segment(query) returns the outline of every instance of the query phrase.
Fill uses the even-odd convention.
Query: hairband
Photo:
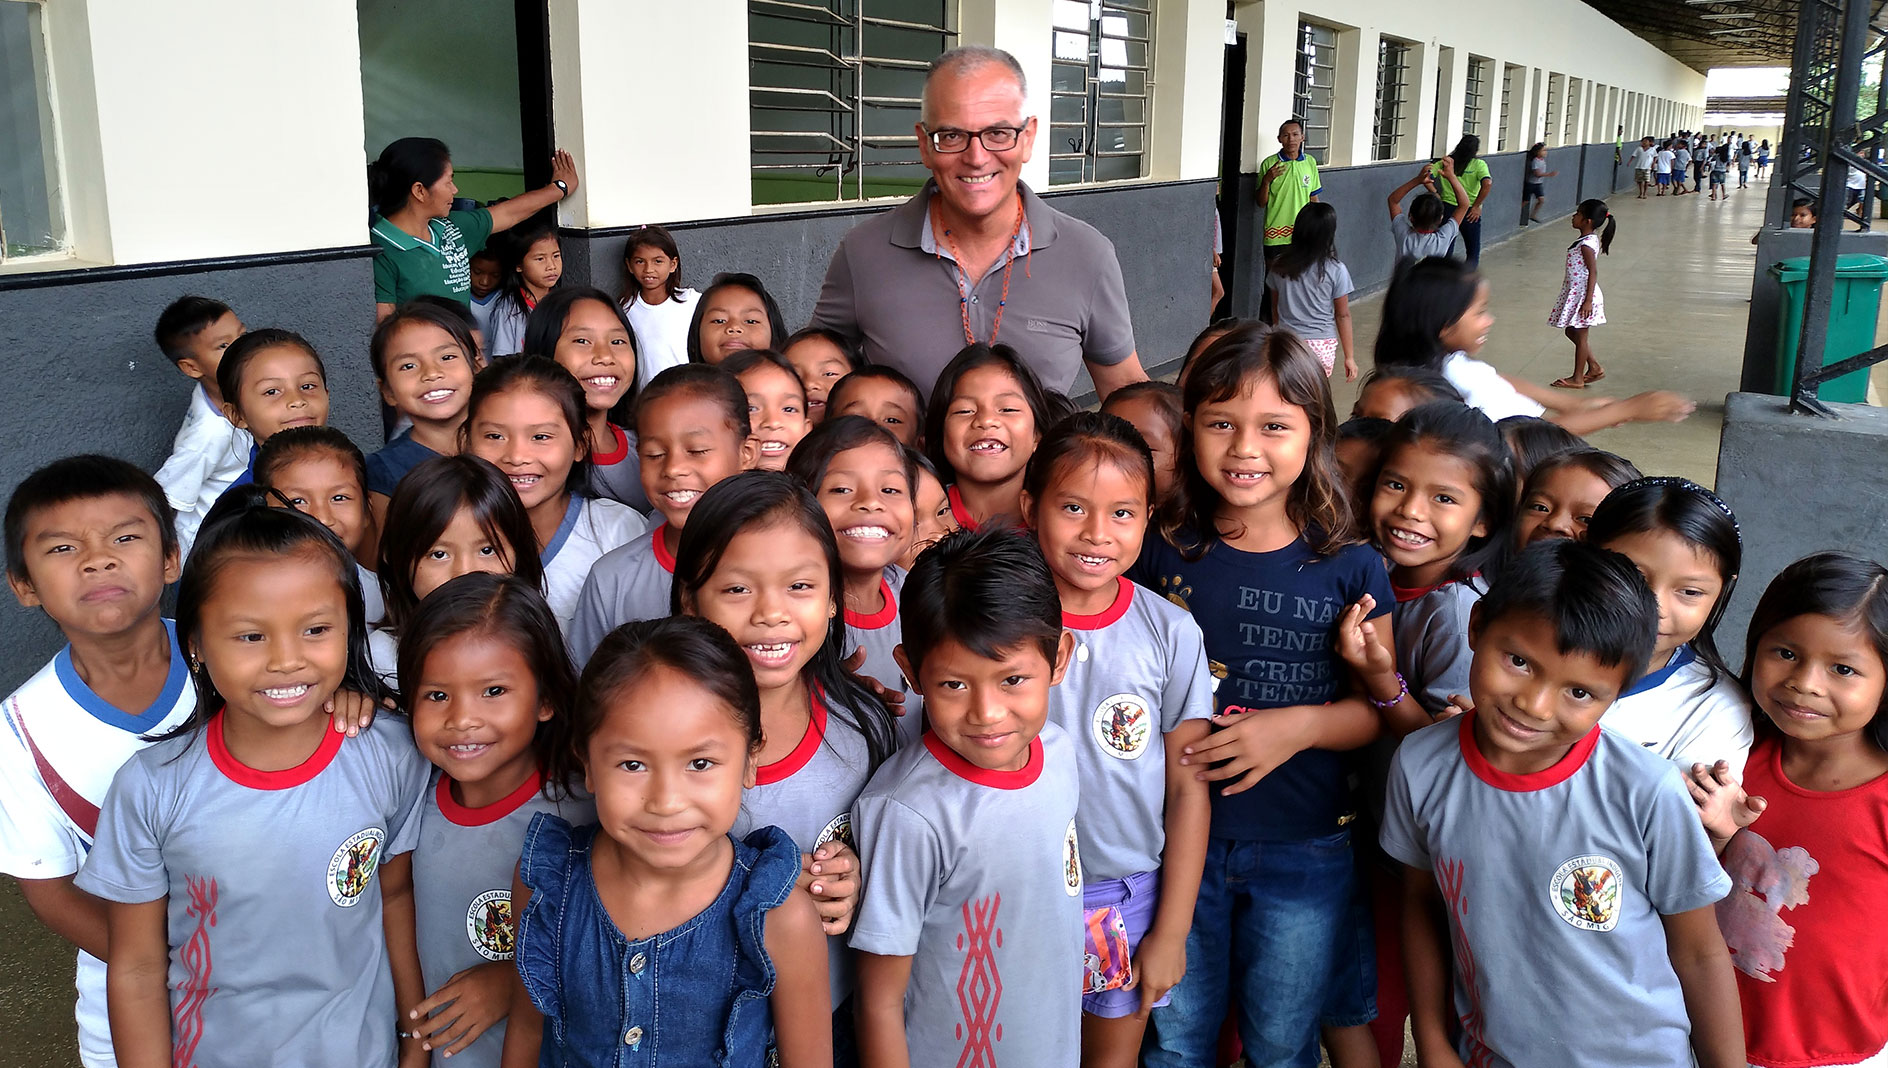
[[[1741,529],[1730,506],[1713,491],[1691,480],[1678,476],[1651,476],[1643,477],[1618,488],[1623,489],[1639,486],[1656,487],[1671,487],[1685,490],[1704,499],[1723,515],[1731,524],[1741,546]]]

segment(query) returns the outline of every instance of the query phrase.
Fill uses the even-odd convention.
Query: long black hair
[[[1478,135],[1466,134],[1460,138],[1449,155],[1453,161],[1455,173],[1459,176],[1465,175],[1468,167],[1479,155],[1481,150],[1481,141]],[[1470,191],[1472,195],[1479,191]]]
[[[1587,528],[1586,541],[1604,548],[1615,539],[1640,533],[1669,532],[1714,561],[1723,585],[1698,635],[1690,643],[1697,658],[1708,669],[1707,689],[1730,671],[1717,646],[1714,633],[1732,598],[1741,566],[1741,540],[1739,527],[1729,506],[1713,492],[1689,480],[1675,477],[1641,478],[1613,489],[1595,510]]]
[[[785,340],[788,334],[778,303],[758,277],[750,273],[738,272],[723,272],[715,276],[697,299],[686,339],[688,361],[692,363],[706,363],[700,340],[700,332],[705,311],[714,296],[723,288],[744,288],[755,294],[761,302],[769,322],[770,337],[767,346],[753,346],[771,348]]]
[[[404,137],[389,143],[367,169],[368,188],[374,211],[383,217],[390,216],[405,206],[415,183],[429,188],[442,178],[451,162],[450,150],[441,140],[427,137]]]
[[[1299,213],[1295,222],[1290,243],[1268,269],[1283,278],[1297,278],[1322,265],[1337,261],[1336,241],[1338,220],[1335,207],[1325,202],[1313,202],[1305,206]]]
[[[1373,494],[1399,450],[1420,444],[1464,462],[1474,473],[1474,489],[1480,498],[1480,519],[1486,530],[1481,537],[1471,537],[1460,554],[1448,565],[1447,580],[1459,582],[1479,573],[1494,574],[1507,555],[1517,498],[1515,477],[1508,446],[1494,423],[1479,410],[1456,402],[1440,401],[1421,405],[1406,413],[1379,442],[1380,463],[1370,487]]]
[[[1414,365],[1440,371],[1449,353],[1443,346],[1440,333],[1467,314],[1483,281],[1477,272],[1448,257],[1428,257],[1406,265],[1393,277],[1382,307],[1380,327],[1372,354],[1377,368],[1395,365]]]
[[[924,415],[924,444],[928,456],[946,484],[956,481],[957,475],[948,457],[944,430],[949,408],[958,383],[971,371],[986,367],[1001,367],[1013,377],[1031,413],[1034,431],[1038,439],[1055,420],[1053,402],[1037,376],[1017,350],[1006,344],[977,342],[965,346],[943,367],[934,383]]]
[[[844,576],[832,525],[810,489],[783,472],[746,471],[727,479],[708,489],[694,505],[677,549],[671,593],[671,614],[696,614],[696,598],[715,572],[733,538],[745,530],[780,525],[796,526],[820,544],[827,563],[829,592],[834,607],[824,639],[804,669],[804,679],[829,697],[828,712],[859,732],[867,743],[871,766],[875,768],[895,749],[892,715],[880,698],[843,665],[846,631],[843,607]]]
[[[521,268],[532,247],[538,242],[547,238],[557,242],[561,254],[561,243],[556,225],[548,222],[528,222],[503,234],[498,246],[499,258],[500,286],[496,300],[500,306],[510,306],[517,314],[528,316],[533,309],[526,302],[525,284]],[[561,272],[558,281],[550,290],[554,291],[564,283]],[[513,353],[493,353],[494,356],[507,356]]]
[[[1778,625],[1804,615],[1821,615],[1843,623],[1865,635],[1883,664],[1888,666],[1888,570],[1877,562],[1841,552],[1822,552],[1800,559],[1784,569],[1765,591],[1750,618],[1742,680],[1747,690],[1752,686],[1755,664],[1763,637]],[[1881,704],[1864,732],[1875,747],[1888,751],[1888,689],[1884,690]],[[1766,714],[1755,719],[1758,731],[1776,730]]]
[[[546,357],[555,361],[557,345],[574,306],[583,300],[595,301],[610,310],[629,338],[630,358],[627,376],[628,385],[623,395],[608,413],[608,421],[633,432],[641,345],[623,307],[602,290],[592,286],[564,285],[560,282],[530,313],[522,340],[523,354]]]

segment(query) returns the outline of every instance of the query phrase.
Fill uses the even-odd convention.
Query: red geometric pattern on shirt
[[[216,926],[217,880],[185,876],[190,901],[186,914],[196,921],[179,954],[187,972],[179,1001],[174,1011],[173,1068],[194,1068],[194,1054],[203,1037],[202,1011],[204,1004],[217,990],[210,985],[212,970],[211,947],[208,928]]]
[[[1491,1068],[1494,1054],[1484,1043],[1485,1032],[1476,976],[1476,963],[1466,935],[1467,903],[1464,893],[1464,865],[1462,861],[1439,860],[1435,875],[1451,916],[1451,933],[1455,956],[1455,965],[1468,992],[1471,1011],[1458,1017],[1469,1045],[1467,1068]]]
[[[957,936],[957,948],[966,952],[956,988],[964,1019],[955,1028],[955,1037],[965,1043],[956,1068],[997,1068],[994,1043],[1002,1040],[1002,1025],[995,1021],[1002,994],[1002,982],[994,954],[1002,944],[1002,931],[996,926],[1001,893],[979,901],[966,902],[962,907],[965,931]]]

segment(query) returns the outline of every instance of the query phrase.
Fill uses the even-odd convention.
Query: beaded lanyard
[[[951,231],[942,227],[936,198],[931,201],[930,211],[934,237],[941,235],[953,256],[956,280],[960,295],[960,309],[966,344],[977,344],[968,315],[969,294],[962,257],[951,235]],[[1025,221],[1022,200],[1019,195],[1015,224],[1008,245],[1008,259],[1004,268],[998,311],[995,316],[989,344],[995,345],[1000,329],[1011,281],[1011,274],[1016,258],[1015,247]],[[941,260],[941,251],[933,253]]]

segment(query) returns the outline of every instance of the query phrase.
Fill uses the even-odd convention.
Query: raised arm
[[[1426,186],[1428,181],[1429,166],[1424,163],[1413,178],[1394,189],[1388,196],[1388,215],[1393,219],[1402,214],[1402,202],[1410,192],[1419,186]]]
[[[556,203],[569,194],[564,190],[560,190],[554,182],[562,180],[567,186],[569,192],[574,192],[578,185],[578,174],[573,160],[567,151],[558,149],[552,159],[553,183],[489,207],[492,220],[492,233],[498,233],[517,225],[543,209]]]

